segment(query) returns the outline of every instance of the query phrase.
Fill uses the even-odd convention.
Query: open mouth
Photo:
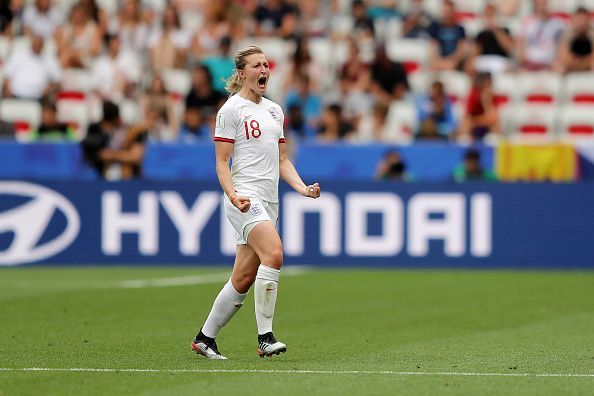
[[[267,77],[263,76],[258,79],[258,86],[261,88],[265,88],[266,86],[267,81]]]

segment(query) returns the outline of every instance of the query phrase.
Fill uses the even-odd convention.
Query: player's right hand
[[[249,198],[244,196],[239,196],[235,195],[231,197],[230,198],[231,203],[243,213],[247,212],[249,210],[251,203]]]

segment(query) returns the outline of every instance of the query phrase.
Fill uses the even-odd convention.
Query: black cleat
[[[273,355],[278,355],[282,353],[286,352],[287,348],[285,344],[281,342],[276,340],[272,332],[269,332],[258,336],[259,348],[258,346],[257,353],[261,358],[265,356],[270,357]]]
[[[218,360],[226,360],[227,358],[222,355],[218,350],[218,348],[215,339],[206,336],[200,331],[191,344],[192,349],[197,353],[209,359]]]

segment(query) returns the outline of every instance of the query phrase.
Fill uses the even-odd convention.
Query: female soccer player
[[[217,115],[215,134],[216,170],[224,195],[225,214],[237,231],[237,250],[232,276],[219,293],[204,324],[191,345],[196,352],[210,359],[226,359],[218,350],[215,340],[221,330],[241,307],[251,286],[255,283],[254,299],[258,336],[258,353],[261,357],[286,352],[286,345],[275,339],[272,329],[279,275],[283,259],[282,243],[276,228],[278,217],[278,187],[279,175],[294,189],[305,197],[318,198],[320,194],[319,184],[305,185],[287,156],[283,128],[284,116],[280,106],[264,97],[270,74],[269,64],[263,51],[259,47],[251,46],[237,52],[235,59],[236,70],[227,83],[226,89],[232,95],[221,108]],[[231,156],[233,160],[231,170],[228,163]]]

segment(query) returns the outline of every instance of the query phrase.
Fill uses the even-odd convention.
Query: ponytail
[[[231,95],[238,93],[241,90],[242,86],[242,81],[239,75],[237,70],[234,70],[233,74],[226,81],[225,90]]]

